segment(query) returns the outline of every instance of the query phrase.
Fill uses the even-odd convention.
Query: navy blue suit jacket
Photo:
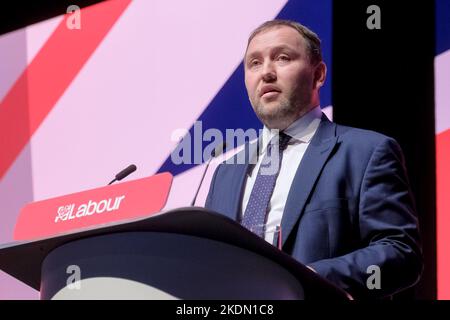
[[[324,116],[298,168],[292,168],[296,173],[289,192],[282,219],[282,250],[297,260],[312,267],[321,275],[356,297],[382,297],[390,295],[416,283],[422,271],[422,255],[414,202],[409,187],[402,151],[395,140],[375,132],[342,126],[331,122]],[[219,165],[214,174],[205,207],[239,221],[246,174],[249,168],[248,162],[241,164],[231,164],[227,162]],[[368,289],[367,281],[374,271],[368,268],[373,265],[380,267],[380,289]],[[248,143],[243,152],[251,153]]]

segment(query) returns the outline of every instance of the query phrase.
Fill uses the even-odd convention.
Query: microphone
[[[115,181],[119,181],[123,179],[135,171],[136,171],[137,168],[133,163],[126,168],[115,175],[115,179],[114,179],[110,182],[107,184],[109,185],[115,182]]]
[[[226,143],[224,142],[220,142],[211,153],[211,156],[209,160],[208,161],[197,189],[194,197],[191,203],[191,206],[194,206],[195,202],[199,192],[201,186],[209,166],[212,159],[217,157],[221,155],[225,150],[226,146]]]

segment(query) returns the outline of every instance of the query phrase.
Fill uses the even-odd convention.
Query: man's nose
[[[276,80],[276,71],[271,61],[264,63],[262,73],[262,77],[265,82],[272,82]]]

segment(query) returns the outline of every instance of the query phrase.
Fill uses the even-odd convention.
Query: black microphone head
[[[115,176],[117,181],[119,181],[126,177],[133,172],[136,171],[137,168],[133,163],[126,168],[120,172]]]
[[[211,155],[212,157],[216,157],[219,156],[225,151],[226,147],[226,142],[224,141],[218,144],[212,152]]]

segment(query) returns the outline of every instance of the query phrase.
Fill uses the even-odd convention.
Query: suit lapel
[[[237,158],[238,164],[233,165],[233,175],[234,173],[233,181],[230,192],[232,196],[230,200],[231,204],[231,212],[233,216],[229,217],[240,223],[242,218],[241,209],[241,204],[245,186],[248,171],[251,164],[250,161],[254,157],[257,150],[257,145],[252,145],[248,142],[245,143],[244,153],[245,159],[241,159]],[[243,161],[244,163],[240,162]]]
[[[240,208],[241,201],[244,190],[249,164],[248,163],[244,164],[240,164],[236,165],[234,172],[235,178],[233,179],[234,183],[230,191],[230,195],[232,195],[231,204],[231,212],[233,216],[229,217],[236,221],[240,223],[241,219]],[[235,190],[237,192],[232,192]]]
[[[335,146],[337,141],[335,134],[335,124],[331,123],[323,114],[322,120],[316,132],[307,149],[297,170],[289,192],[283,214],[281,226],[282,234],[282,244],[283,246],[292,231],[295,224],[300,219],[307,201],[316,181]]]

